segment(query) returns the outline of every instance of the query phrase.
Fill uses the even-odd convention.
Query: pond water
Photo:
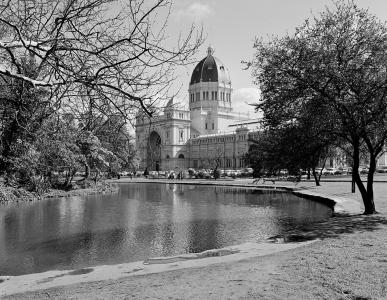
[[[35,202],[0,207],[0,275],[17,275],[40,272],[55,269],[73,269],[105,264],[112,264],[137,261],[156,256],[169,256],[183,253],[196,252],[248,242],[259,241],[281,233],[296,226],[328,218],[332,212],[329,208],[319,203],[299,198],[289,193],[272,191],[263,191],[244,188],[189,185],[144,183],[120,184],[120,192],[113,194],[43,200]]]

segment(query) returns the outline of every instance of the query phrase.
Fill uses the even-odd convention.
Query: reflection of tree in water
[[[35,268],[38,266],[42,270],[47,270],[50,268],[44,268],[50,263],[57,262],[49,255],[45,256],[40,254],[40,247],[44,246],[47,238],[50,241],[56,241],[54,248],[61,252],[59,241],[56,234],[63,226],[60,211],[59,202],[55,200],[44,201],[33,203],[23,203],[19,206],[12,207],[7,211],[3,218],[4,222],[0,222],[1,229],[3,236],[0,247],[0,275],[20,275],[16,272],[26,272],[33,273],[37,272]]]
[[[180,196],[183,196],[186,190],[187,189],[185,185],[176,185],[175,193]]]
[[[223,240],[224,231],[221,227],[221,223],[219,219],[219,212],[220,206],[216,204],[220,201],[221,195],[212,188],[210,194],[206,193],[204,194],[200,193],[200,198],[215,201],[215,204],[208,203],[208,205],[197,205],[193,206],[192,211],[193,216],[189,225],[188,247],[187,251],[191,253],[198,253],[210,249],[219,248],[220,246],[219,241]]]
[[[203,213],[209,216],[214,215],[216,219],[212,220],[210,218],[191,223],[192,231],[190,237],[190,251],[195,252],[199,252],[207,249],[219,247],[219,242],[222,243],[222,237],[228,229],[223,227],[231,226],[233,220],[228,220],[226,225],[220,220],[217,213],[224,214],[222,206],[232,206],[258,208],[259,212],[256,217],[267,219],[268,223],[264,224],[258,218],[256,224],[258,230],[262,231],[263,236],[269,236],[274,233],[289,230],[295,226],[302,225],[328,218],[331,214],[330,210],[325,206],[319,203],[298,197],[288,192],[273,190],[258,190],[246,188],[224,187],[206,187],[204,188],[199,186],[193,189],[188,189],[187,198],[200,192],[200,199],[210,204],[212,203],[217,205],[211,205],[205,210],[199,214]],[[245,220],[235,221],[239,224],[241,222],[248,226],[245,230],[247,231],[251,230],[253,220]],[[256,236],[259,240],[263,237]],[[243,228],[241,232],[243,236]]]
[[[291,201],[295,199],[300,199],[300,198],[290,193],[285,191],[275,190],[260,190],[249,188],[228,187],[216,186],[207,187],[199,186],[191,186],[185,190],[189,193],[195,194],[199,191],[202,196],[201,199],[208,199],[205,201],[214,201],[221,204],[229,205],[248,205],[246,206],[255,205],[272,206],[273,202],[286,202]],[[214,197],[214,193],[216,195],[223,195],[220,197]]]
[[[97,232],[99,233],[85,232],[77,233],[70,236],[47,240],[40,242],[29,244],[28,248],[19,249],[20,253],[17,260],[12,260],[1,264],[2,268],[0,275],[19,275],[46,271],[54,269],[67,269],[78,268],[105,263],[110,261],[115,262],[120,255],[121,251],[120,244],[126,234],[124,229],[116,229],[106,232]],[[24,257],[29,259],[31,263],[27,264],[25,259],[21,260],[20,257]]]

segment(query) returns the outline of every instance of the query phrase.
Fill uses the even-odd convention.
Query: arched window
[[[179,154],[178,158],[180,159],[184,159],[184,155],[183,154]]]
[[[166,155],[166,159],[170,159],[170,156],[168,155]]]

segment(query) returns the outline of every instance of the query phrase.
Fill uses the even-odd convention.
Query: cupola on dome
[[[195,84],[201,82],[218,82],[222,84],[231,84],[229,73],[227,69],[221,61],[217,58],[213,56],[213,49],[210,47],[208,47],[207,56],[198,63],[194,69],[191,78],[190,85]]]

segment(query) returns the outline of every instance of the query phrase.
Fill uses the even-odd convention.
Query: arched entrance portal
[[[152,170],[159,171],[161,163],[161,138],[159,134],[157,132],[153,131],[150,135],[148,140],[147,155],[147,164],[148,170]]]

